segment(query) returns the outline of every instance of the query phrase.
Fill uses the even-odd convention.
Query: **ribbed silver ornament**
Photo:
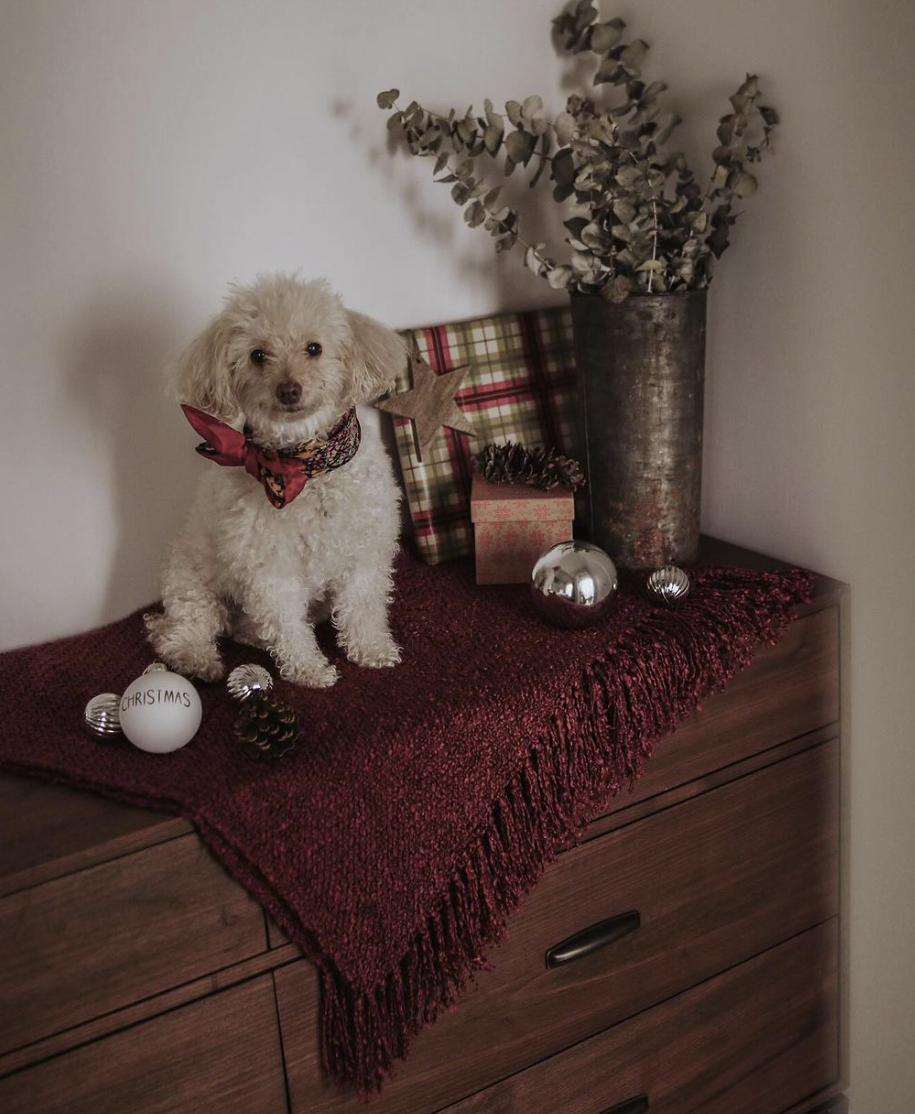
[[[255,694],[269,692],[273,686],[273,679],[267,669],[257,664],[249,663],[238,666],[230,672],[226,682],[227,690],[233,698],[243,701]]]
[[[648,578],[647,587],[648,593],[657,600],[669,606],[676,604],[685,598],[691,589],[690,580],[686,572],[677,566],[673,565],[667,565],[653,571]]]
[[[102,693],[92,698],[87,704],[84,711],[84,722],[88,731],[100,738],[111,738],[121,734],[119,711],[120,695],[112,693]]]

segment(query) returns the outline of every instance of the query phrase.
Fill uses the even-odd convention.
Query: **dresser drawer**
[[[197,838],[189,835],[0,899],[0,952],[4,977],[0,982],[0,1052],[12,1049],[263,951],[267,945],[263,912],[213,859]]]
[[[433,1110],[581,1040],[831,917],[837,911],[837,743],[826,743],[592,841],[556,859],[510,923],[507,941],[491,954],[492,970],[478,976],[478,985],[417,1039],[408,1059],[371,1107],[375,1114],[413,1114]],[[294,1114],[357,1110],[360,1105],[322,1081],[318,1064],[316,975],[309,964],[301,961],[275,973]],[[642,923],[637,930],[580,960],[552,969],[545,968],[544,952],[556,943],[597,922],[636,910]]]
[[[0,1109],[6,1114],[241,1114],[287,1114],[281,1051],[271,977],[267,975],[125,1030],[0,1080]]]
[[[725,690],[706,699],[702,709],[689,718],[672,734],[659,741],[643,775],[631,793],[623,793],[614,800],[611,812],[675,787],[839,720],[839,609],[835,606],[804,616],[792,623],[776,646],[761,649],[750,666],[735,677]]]
[[[777,1114],[831,1084],[838,1077],[837,976],[836,925],[832,920],[667,1002],[448,1108],[449,1114],[606,1114],[643,1095],[652,1114]]]

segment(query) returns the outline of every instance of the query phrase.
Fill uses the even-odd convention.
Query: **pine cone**
[[[294,708],[263,691],[247,698],[235,726],[235,733],[246,753],[252,758],[278,758],[285,754],[295,745],[300,733]]]
[[[553,449],[546,450],[540,446],[530,450],[520,444],[509,441],[501,445],[490,443],[472,458],[475,466],[485,480],[495,483],[522,483],[546,490],[550,490],[561,485],[575,491],[585,483],[584,476],[577,461],[559,454]]]

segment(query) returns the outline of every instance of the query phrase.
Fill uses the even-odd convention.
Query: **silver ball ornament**
[[[667,565],[653,571],[649,576],[647,583],[648,594],[656,600],[670,606],[674,605],[684,599],[689,593],[691,585],[689,577],[685,571],[674,565]]]
[[[617,570],[612,560],[600,547],[587,542],[570,540],[552,546],[542,554],[533,567],[531,581],[531,596],[535,608],[542,618],[552,625],[567,629],[580,629],[596,624],[604,618],[610,609],[618,584]]]
[[[112,738],[122,734],[119,712],[120,695],[112,693],[102,693],[89,700],[84,711],[84,723],[88,731],[99,738]]]
[[[267,669],[257,664],[249,663],[237,666],[230,673],[226,681],[227,690],[233,698],[243,701],[257,693],[265,693],[271,690],[273,686],[273,679]]]

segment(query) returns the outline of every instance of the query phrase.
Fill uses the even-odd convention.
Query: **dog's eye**
[[[306,347],[307,354],[311,357],[318,357],[322,352],[322,347],[320,343],[316,342],[310,342]]]
[[[252,363],[258,366],[261,366],[265,364],[267,360],[267,354],[263,349],[257,348],[250,352],[250,359]]]

